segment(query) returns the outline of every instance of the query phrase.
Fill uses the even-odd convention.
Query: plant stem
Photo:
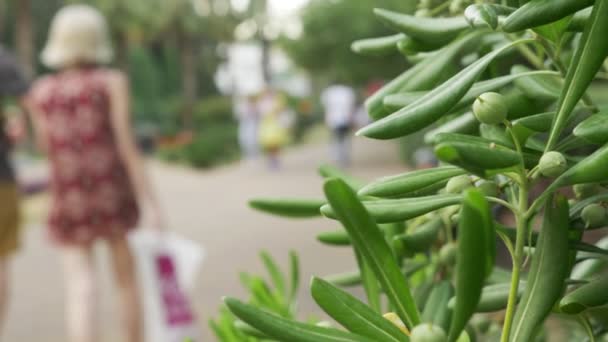
[[[494,197],[486,197],[487,200],[494,203],[499,204],[507,208],[513,212],[515,214],[516,214],[518,210],[510,203],[502,199]]]
[[[528,201],[528,185],[524,175],[522,178],[524,180],[520,186],[519,191],[519,199],[518,203],[519,209],[515,214],[517,231],[515,249],[512,258],[512,271],[511,282],[507,306],[501,339],[501,342],[508,342],[509,340],[510,331],[514,316],[520,278],[520,274],[524,253],[524,247],[526,239],[528,227],[528,221],[524,213],[527,211]]]

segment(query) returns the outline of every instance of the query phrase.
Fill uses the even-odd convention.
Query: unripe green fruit
[[[455,265],[457,256],[457,244],[453,242],[446,244],[440,249],[439,254],[439,262],[443,265],[451,267],[451,266]]]
[[[466,189],[473,186],[473,184],[469,176],[467,175],[459,175],[461,176],[452,177],[448,182],[446,185],[446,191],[447,193],[456,194],[460,193]]]
[[[593,228],[600,227],[606,223],[606,215],[607,217],[606,209],[602,205],[594,203],[586,206],[582,211],[581,216],[587,228]]]
[[[427,323],[422,324],[418,325],[412,330],[410,337],[410,342],[443,342],[447,341],[447,336],[443,329],[440,326]]]
[[[587,198],[593,196],[597,194],[601,191],[601,187],[597,184],[593,183],[589,183],[585,184],[577,184],[573,186],[573,190],[575,194],[578,199],[582,199]]]
[[[493,92],[486,92],[477,97],[473,105],[473,113],[479,122],[492,125],[501,123],[507,118],[508,108],[503,95]]]
[[[477,185],[477,186],[482,193],[486,196],[493,197],[497,197],[499,193],[499,189],[497,183],[493,181],[481,180]]]
[[[567,163],[564,156],[560,153],[555,151],[551,151],[544,154],[541,158],[539,162],[539,170],[541,174],[547,177],[556,177],[562,174],[567,168]]]

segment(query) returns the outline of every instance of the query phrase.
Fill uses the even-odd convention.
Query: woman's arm
[[[30,93],[23,97],[19,99],[20,106],[25,109],[26,117],[31,124],[33,131],[34,138],[36,146],[40,152],[45,153],[47,152],[47,141],[45,124],[44,119],[42,112],[38,107],[34,98],[35,94]]]
[[[145,214],[151,215],[153,228],[160,229],[164,229],[164,224],[159,203],[144,166],[143,160],[136,145],[131,125],[130,114],[130,97],[129,86],[127,78],[122,72],[114,71],[109,73],[108,82],[108,90],[110,105],[110,118],[119,153],[126,166],[129,178],[134,187],[138,200]]]

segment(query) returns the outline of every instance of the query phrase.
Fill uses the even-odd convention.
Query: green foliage
[[[165,146],[161,146],[158,152],[160,158],[167,161],[182,163],[199,168],[207,168],[236,159],[239,154],[237,125],[233,118],[231,101],[226,97],[217,96],[205,99],[197,105],[193,117],[194,136],[185,143],[179,142]],[[165,123],[165,134],[171,133],[172,128],[179,127],[175,117],[161,118]]]
[[[290,250],[288,273],[284,273],[277,264],[273,257],[263,250],[260,254],[260,258],[265,267],[268,274],[269,282],[260,276],[241,273],[240,277],[244,288],[248,291],[250,306],[240,303],[235,300],[229,301],[228,306],[232,309],[236,308],[248,312],[256,312],[259,308],[273,312],[284,319],[294,319],[297,308],[297,294],[299,286],[299,260],[296,252]],[[218,341],[225,342],[241,341],[252,342],[267,340],[268,336],[250,325],[234,316],[226,307],[222,307],[218,317],[214,320],[210,320],[210,326]],[[264,317],[261,321],[266,321],[269,317]],[[272,315],[269,320],[273,320]]]
[[[303,29],[302,36],[295,40],[284,38],[279,42],[295,63],[307,70],[327,81],[335,79],[349,83],[362,85],[374,79],[382,79],[392,77],[403,69],[406,64],[396,51],[383,58],[371,59],[354,54],[350,48],[351,42],[358,39],[369,38],[390,33],[386,26],[381,23],[368,20],[369,14],[374,7],[380,6],[411,13],[415,8],[415,0],[360,0],[356,1],[344,0],[331,1],[321,0],[313,0],[305,8],[302,13],[302,21]]]
[[[225,300],[232,313],[278,341],[478,341],[524,342],[533,341],[597,341],[608,329],[606,314],[608,274],[608,239],[602,238],[595,246],[582,241],[587,231],[607,226],[608,147],[605,137],[606,115],[587,94],[591,83],[606,76],[608,0],[583,1],[575,0],[488,1],[477,1],[460,14],[450,1],[421,1],[416,16],[378,9],[376,15],[400,33],[382,32],[380,39],[356,42],[352,48],[367,55],[386,55],[391,48],[407,53],[416,63],[366,101],[367,111],[374,121],[358,133],[374,139],[400,139],[433,127],[424,138],[445,165],[382,178],[365,184],[325,165],[321,169],[326,201],[254,199],[254,208],[277,215],[315,217],[318,206],[322,215],[339,222],[343,228],[319,234],[317,239],[326,245],[352,248],[359,270],[312,280],[311,293],[320,308],[347,330],[323,329],[283,318],[245,305],[233,299]],[[512,267],[507,270],[496,265],[498,237],[511,257]],[[368,300],[366,304],[339,288],[362,285]],[[566,327],[562,337],[543,325],[549,318]],[[448,78],[436,77],[455,65],[462,71],[448,72]],[[515,227],[505,227],[505,216],[515,223]],[[563,64],[565,55],[571,56],[568,68]],[[574,193],[569,200],[563,193]]]

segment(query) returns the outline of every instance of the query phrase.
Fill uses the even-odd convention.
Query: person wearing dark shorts
[[[19,68],[18,63],[14,56],[0,45],[0,324],[3,323],[7,305],[9,281],[8,266],[10,257],[18,250],[20,242],[19,235],[20,218],[19,207],[19,196],[14,172],[10,164],[9,157],[12,143],[7,132],[7,119],[4,112],[4,107],[9,98],[21,102],[28,90],[28,83]]]

